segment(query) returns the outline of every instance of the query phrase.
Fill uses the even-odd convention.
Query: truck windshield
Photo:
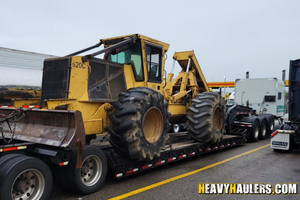
[[[129,64],[132,66],[136,81],[142,81],[144,80],[142,63],[141,48],[140,42],[138,41],[134,42],[136,43],[131,44],[131,45],[128,49],[114,55],[110,54],[107,59],[107,60],[115,62],[122,64]]]

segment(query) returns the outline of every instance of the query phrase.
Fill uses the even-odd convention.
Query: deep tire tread
[[[121,124],[121,121],[113,115],[109,113],[108,116],[108,117],[114,124],[119,125]]]
[[[136,160],[142,160],[146,159],[151,160],[155,157],[160,155],[160,150],[165,147],[165,142],[168,136],[167,132],[169,129],[169,122],[170,112],[166,109],[168,109],[168,103],[164,99],[162,94],[150,88],[142,87],[137,88],[131,88],[125,93],[123,93],[127,95],[120,94],[118,102],[124,107],[122,110],[114,107],[114,108],[110,114],[116,117],[121,123],[119,125],[112,120],[109,126],[113,130],[109,131],[114,133],[110,135],[110,142],[114,148],[117,153],[124,157]],[[161,111],[163,119],[163,131],[162,135],[156,143],[157,144],[151,144],[147,142],[144,136],[143,131],[143,117],[147,110],[153,106],[157,107]]]
[[[128,129],[133,126],[134,121],[130,120],[128,121],[127,121],[123,123],[119,126],[117,126],[114,130],[116,133],[121,132],[123,130]]]
[[[120,110],[124,108],[124,106],[119,102],[118,101],[114,101],[113,103],[112,101],[112,105],[116,108]]]
[[[117,134],[108,126],[107,125],[106,129],[110,135],[114,135],[112,136],[117,139],[122,140],[121,136]]]
[[[189,131],[189,135],[197,141],[207,143],[213,143],[221,141],[222,137],[225,132],[225,112],[226,110],[224,100],[217,93],[209,92],[204,92],[199,94],[198,94],[192,99],[192,103],[188,110],[187,115]],[[214,128],[214,113],[216,108],[220,108],[221,110],[222,119],[223,123],[221,129]]]

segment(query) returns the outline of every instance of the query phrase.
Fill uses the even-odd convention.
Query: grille
[[[61,59],[53,59],[45,60],[44,63],[43,74],[42,87],[41,104],[44,100],[51,99],[55,99],[68,98],[68,90],[70,71],[70,58],[65,58]]]

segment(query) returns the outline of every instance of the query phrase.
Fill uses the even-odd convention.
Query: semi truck
[[[292,149],[299,149],[300,145],[300,134],[299,130],[300,126],[300,117],[299,119],[300,113],[299,105],[300,99],[300,73],[299,69],[300,65],[300,59],[295,60],[291,60],[289,68],[289,102],[288,121],[283,124],[275,126],[275,130],[271,136],[271,143],[270,145],[273,150],[280,151],[285,151],[289,152],[294,150]]]
[[[167,77],[164,71],[164,61],[169,44],[138,34],[102,39],[95,45],[63,57],[47,59],[44,61],[41,98],[14,99],[14,106],[10,108],[0,108],[0,180],[0,199],[46,199],[50,197],[54,178],[66,189],[81,194],[88,194],[98,191],[104,182],[108,168],[112,168],[117,178],[123,177],[172,162],[205,153],[241,144],[248,139],[254,141],[260,133],[261,124],[259,118],[247,118],[250,112],[246,112],[247,107],[231,107],[230,112],[226,111],[224,100],[217,93],[209,92],[204,76],[193,51],[181,52],[175,52],[173,56],[174,62],[178,62],[182,69],[178,76],[172,81],[174,74],[170,73]],[[170,123],[181,123],[187,121],[188,131],[183,133],[168,133]],[[90,54],[83,54],[102,45],[103,49]]]
[[[282,119],[285,113],[285,70],[283,70],[282,76],[282,80],[278,80],[277,78],[249,78],[249,72],[246,73],[246,79],[236,79],[235,83],[234,98],[234,104],[242,105],[251,107],[255,110],[257,114],[271,114],[277,119]]]

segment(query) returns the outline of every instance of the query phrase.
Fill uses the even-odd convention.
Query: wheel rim
[[[175,133],[179,132],[180,128],[179,124],[173,124],[173,129]]]
[[[83,184],[87,186],[91,186],[97,183],[101,177],[102,173],[102,163],[99,157],[94,155],[90,155],[92,156],[87,157],[83,162],[81,170],[81,180]]]
[[[214,126],[215,131],[219,132],[222,129],[223,125],[223,113],[221,107],[217,107],[214,112],[213,120]]]
[[[35,169],[28,169],[20,173],[14,181],[11,189],[12,199],[26,200],[33,199],[40,199],[43,194],[45,187],[45,181],[44,177],[41,172]]]
[[[143,123],[143,130],[145,138],[149,143],[154,144],[159,140],[162,134],[163,130],[163,117],[161,111],[156,107],[152,107],[145,113]]]

